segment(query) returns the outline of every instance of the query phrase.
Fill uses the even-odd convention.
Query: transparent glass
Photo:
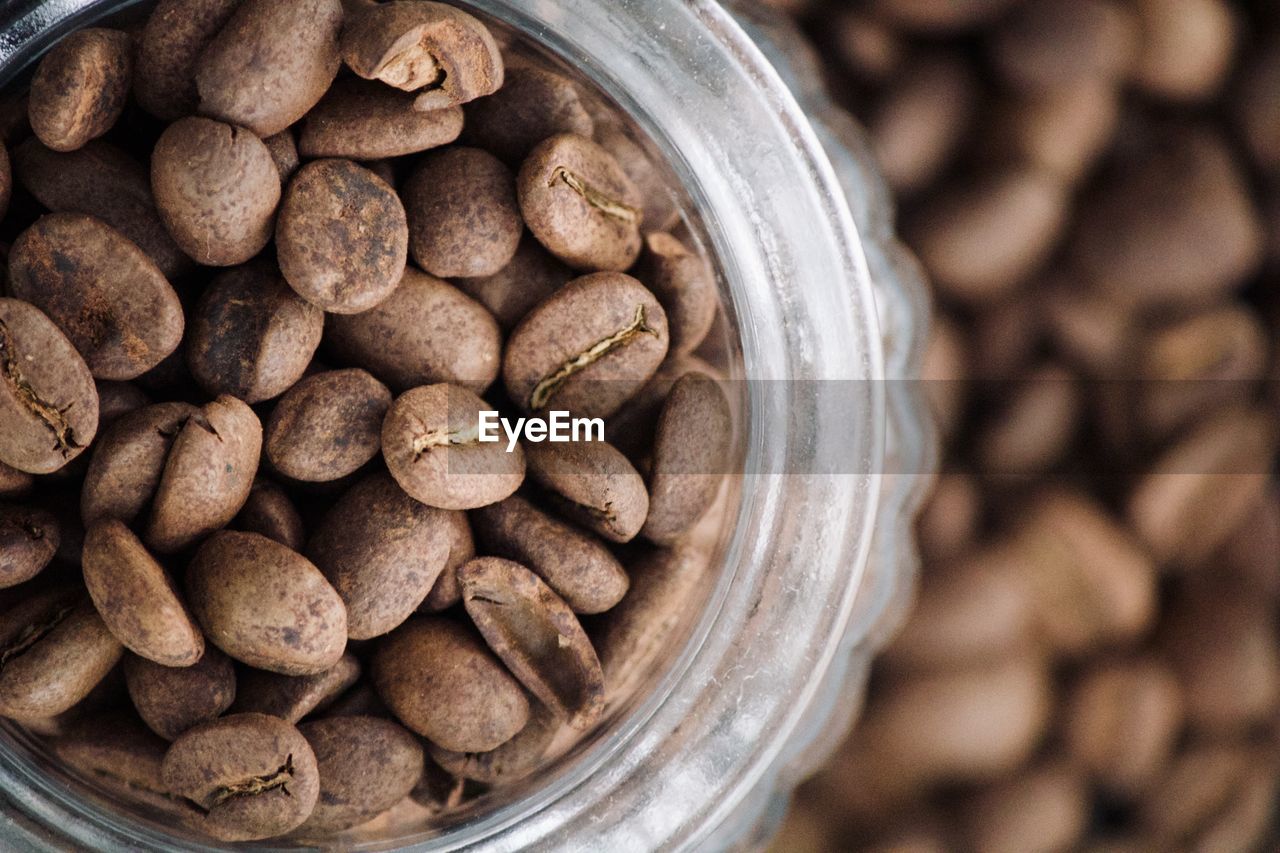
[[[917,363],[927,315],[918,271],[892,235],[890,202],[853,124],[822,96],[810,58],[782,21],[743,8],[737,11],[751,35],[713,0],[470,0],[463,4],[503,22],[569,64],[619,104],[646,134],[686,191],[689,210],[721,271],[726,311],[739,345],[739,377],[769,383],[769,395],[748,393],[743,403],[744,475],[707,600],[674,659],[630,706],[537,778],[429,833],[408,833],[397,815],[343,843],[342,849],[549,849],[632,850],[747,847],[760,843],[789,790],[831,747],[856,710],[869,656],[899,617],[915,570],[909,526],[934,446],[908,381]],[[0,741],[0,848],[7,850],[215,850],[223,847],[194,839],[170,822],[137,816],[53,764],[35,739],[9,729]],[[130,4],[108,0],[13,2],[0,9],[0,77],[10,80],[63,33]],[[846,459],[840,473],[823,470],[817,459]],[[256,849],[293,849],[275,842]]]

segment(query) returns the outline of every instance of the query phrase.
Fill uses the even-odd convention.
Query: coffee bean
[[[1066,183],[1077,184],[1091,172],[1114,134],[1120,115],[1120,96],[1113,83],[1089,80],[1078,84],[1028,96],[1012,98],[1001,104],[993,118],[991,151],[995,157],[1024,161]]]
[[[294,551],[300,551],[305,543],[306,537],[303,520],[286,492],[276,484],[266,480],[259,479],[253,484],[249,497],[236,520],[238,529],[263,535]]]
[[[397,91],[381,83],[354,79],[340,79],[306,117],[299,142],[300,153],[309,158],[331,157],[370,160],[408,155],[454,142],[463,131],[463,109],[457,105],[423,112],[413,108],[416,95]]]
[[[594,124],[582,101],[576,86],[564,76],[522,60],[507,63],[504,85],[494,94],[467,105],[463,139],[468,143],[491,152],[513,168],[518,167],[537,144],[557,134],[568,133],[589,138],[593,135]]]
[[[339,360],[363,367],[398,392],[434,382],[449,382],[482,394],[496,378],[501,365],[501,334],[492,316],[478,303],[448,283],[408,267],[392,295],[379,306],[363,314],[330,316],[325,340]]]
[[[433,745],[429,747],[431,757],[441,767],[457,778],[473,780],[485,784],[497,785],[517,781],[528,776],[538,765],[544,757],[553,740],[562,728],[562,721],[545,706],[538,704],[532,710],[529,721],[521,731],[504,744],[489,752],[469,753],[452,752]]]
[[[218,276],[204,293],[192,317],[187,342],[187,360],[194,378],[211,394],[227,393],[254,404],[284,393],[302,377],[323,335],[324,313],[298,296],[267,266],[253,265],[230,270]]]
[[[1143,39],[1134,78],[1136,84],[1151,94],[1176,101],[1196,101],[1205,99],[1216,92],[1229,72],[1240,29],[1233,6],[1220,0],[1142,0],[1134,5]]]
[[[282,834],[302,825],[316,804],[320,786],[314,751],[295,727],[279,719],[259,714],[239,714],[206,723],[187,731],[170,746],[163,761],[163,779],[167,790],[189,799],[206,812],[201,828],[210,835],[224,841],[248,841]]]
[[[353,369],[313,374],[292,387],[277,404],[266,427],[265,450],[273,465],[286,476],[303,481],[334,481],[354,472],[379,453],[382,422],[393,398],[387,388],[363,370]]]
[[[991,55],[1000,73],[1011,85],[1027,89],[1055,89],[1091,79],[1117,82],[1127,75],[1137,59],[1141,40],[1137,18],[1127,7],[1107,0],[1033,0],[1018,8],[993,34]]]
[[[657,163],[627,131],[619,121],[596,118],[595,141],[615,159],[638,189],[643,200],[641,221],[646,229],[655,232],[674,228],[679,220],[679,210],[677,201],[673,196],[672,184]],[[604,111],[611,112],[612,107],[605,107]]]
[[[615,273],[600,273],[574,279],[530,312],[509,337],[503,360],[503,377],[508,393],[524,409],[534,412],[560,408],[585,417],[609,417],[645,384],[661,363],[668,349],[667,317],[661,306],[650,292],[632,277]]]
[[[288,675],[256,669],[243,670],[238,681],[234,713],[249,712],[263,713],[295,723],[314,712],[323,710],[358,681],[361,671],[360,662],[351,654],[344,654],[333,666],[319,673],[308,675]]]
[[[467,796],[467,781],[453,776],[431,761],[426,760],[422,777],[410,794],[411,800],[426,810],[428,815],[435,816],[446,814],[462,805]]]
[[[186,582],[189,604],[209,640],[233,658],[255,667],[287,675],[308,675],[322,672],[339,662],[346,644],[346,613],[341,599],[316,568],[302,556],[258,534],[224,531],[211,536],[196,554],[187,572]]]
[[[509,453],[502,442],[480,443],[478,430],[479,412],[489,410],[488,404],[467,389],[452,385],[436,384],[413,389],[397,398],[384,421],[382,436],[383,454],[392,476],[410,496],[430,506],[455,510],[476,508],[500,501],[514,493],[525,477],[525,453],[519,444]]]
[[[1230,823],[1230,808],[1241,785],[1249,776],[1251,748],[1241,743],[1193,742],[1185,747],[1163,771],[1139,804],[1138,815],[1140,823],[1158,842],[1157,849],[1170,849],[1183,840],[1194,844],[1196,835],[1210,830],[1225,817]],[[1235,849],[1246,850],[1256,845],[1246,843]],[[1227,848],[1199,847],[1206,850]]]
[[[343,17],[340,0],[299,0],[293,3],[276,0],[244,0],[197,59],[195,76],[201,113],[231,124],[246,127],[262,138],[280,132],[304,116],[321,99],[339,71],[338,36]]]
[[[281,206],[276,229],[276,242],[281,272],[292,288],[307,301],[331,313],[357,314],[375,307],[392,294],[404,271],[409,240],[404,207],[392,188],[368,170],[346,160],[318,160],[304,165],[291,180]]]
[[[373,680],[379,694],[403,725],[440,746],[457,752],[485,752],[501,746],[519,732],[529,719],[529,702],[519,684],[472,630],[440,617],[415,616],[380,643],[373,658]]]
[[[962,824],[965,834],[973,849],[1001,853],[1025,853],[1030,850],[1073,849],[1088,827],[1090,819],[1089,796],[1085,780],[1079,770],[1064,762],[1056,761],[1032,768],[1018,777],[984,790],[966,800]]]
[[[281,185],[286,186],[289,180],[297,170],[300,164],[299,152],[292,131],[287,129],[262,139],[270,154],[280,176]]]
[[[450,553],[449,524],[445,521],[448,511],[425,506],[404,493],[392,478],[381,472],[368,476],[336,502],[317,528],[306,552],[341,596],[346,606],[348,635],[353,639],[367,639],[386,634],[404,621],[419,607],[443,570]]]
[[[532,150],[521,167],[517,182],[520,210],[532,234],[551,252],[571,267],[586,271],[624,271],[635,263],[641,248],[640,230],[643,200],[638,190],[612,156],[589,139],[571,134],[562,134],[547,139]]]
[[[122,417],[106,430],[94,450],[81,495],[81,513],[86,525],[92,525],[104,519],[117,519],[129,525],[139,517],[153,498],[160,483],[173,441],[186,423],[199,410],[187,403],[162,403],[145,407]]]
[[[689,250],[677,239],[666,233],[654,232],[645,236],[644,249],[636,275],[653,293],[663,307],[668,319],[671,355],[683,355],[694,352],[707,336],[714,321],[718,305],[714,274],[705,258]]]
[[[43,217],[16,238],[9,255],[9,292],[35,305],[56,323],[83,356],[92,374],[99,379],[128,380],[145,373],[178,348],[186,324],[176,292],[151,260],[126,237],[97,218],[73,213],[55,213]]]
[[[230,708],[236,696],[236,678],[232,662],[217,648],[207,645],[201,658],[193,665],[182,667],[165,666],[135,655],[126,655],[123,668],[130,698],[139,715],[150,729],[165,740],[173,740],[196,725],[216,719]]]
[[[84,451],[96,434],[98,418],[97,394],[89,370],[72,344],[47,316],[33,306],[15,299],[0,298],[0,462],[34,475],[57,471]]]
[[[110,130],[122,113],[131,84],[133,54],[130,37],[124,32],[100,28],[88,28],[72,33],[61,40],[41,59],[31,83],[29,114],[32,130],[45,146],[58,151],[73,151]]]
[[[455,283],[459,289],[488,309],[504,332],[510,332],[527,313],[566,283],[573,277],[569,269],[548,252],[531,236],[526,234],[521,240],[513,258],[498,272],[488,276],[458,278]]]
[[[390,719],[392,715],[369,682],[361,682],[337,699],[325,709],[324,717],[351,716],[371,716]]]
[[[10,499],[22,497],[28,494],[36,481],[33,475],[23,472],[4,464],[0,462],[0,499]]]
[[[126,415],[150,405],[152,401],[141,389],[131,383],[100,380],[95,383],[99,399],[99,433],[105,435],[105,430]]]
[[[168,574],[129,529],[117,520],[106,520],[88,529],[83,556],[84,580],[94,604],[113,635],[132,652],[164,666],[182,667],[194,665],[205,652],[204,640]]]
[[[159,0],[148,19],[139,37],[134,78],[134,96],[141,107],[164,121],[172,121],[195,112],[199,101],[195,80],[195,68],[202,52],[225,25],[239,4],[239,0]]]
[[[313,721],[298,727],[315,752],[320,778],[320,794],[315,808],[298,833],[304,836],[339,831],[367,822],[404,799],[419,780],[423,771],[424,757],[422,747],[410,733],[392,721],[364,716],[348,716]]]
[[[465,103],[498,91],[503,85],[504,67],[501,53],[492,35],[480,21],[463,11],[443,3],[397,0],[393,2],[371,5],[350,16],[342,35],[341,52],[346,64],[361,77],[382,82],[408,92],[416,93],[415,110],[428,111]]]
[[[0,588],[12,587],[31,579],[40,573],[53,559],[58,549],[61,537],[57,519],[49,512],[30,507],[0,504]]]
[[[993,21],[1004,11],[1015,4],[1015,0],[964,0],[952,3],[938,3],[927,0],[873,0],[872,10],[894,25],[912,32],[937,35],[950,34]]]
[[[600,661],[576,617],[566,604],[527,568],[508,560],[486,557],[473,560],[457,570],[466,609],[488,644],[529,691],[577,730],[587,730],[599,720],[604,708],[604,684]]]
[[[1233,101],[1236,122],[1256,164],[1265,173],[1273,175],[1280,172],[1280,135],[1276,130],[1280,117],[1280,101],[1273,96],[1280,81],[1280,43],[1272,36],[1248,62]]]
[[[457,580],[456,571],[462,565],[474,558],[476,551],[471,528],[465,512],[451,512],[445,514],[444,532],[449,541],[449,554],[444,567],[427,597],[419,609],[422,612],[438,612],[453,607],[461,602],[461,589]]]
[[[137,719],[127,712],[116,712],[79,721],[54,741],[53,748],[58,757],[95,780],[118,786],[124,790],[139,789],[158,794],[166,793],[161,778],[162,763],[167,744],[139,723]]]
[[[581,442],[529,444],[526,450],[531,478],[543,489],[556,507],[570,519],[612,542],[628,542],[639,533],[649,512],[649,496],[641,476],[620,452],[606,442]]]

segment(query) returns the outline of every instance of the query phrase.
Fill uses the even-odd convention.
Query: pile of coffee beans
[[[0,170],[6,267],[0,304],[0,714],[42,737],[75,772],[177,825],[222,840],[328,837],[398,809],[424,825],[494,788],[522,779],[571,748],[660,671],[708,580],[734,427],[721,364],[702,360],[720,306],[713,268],[680,213],[678,191],[616,108],[516,39],[451,6],[425,0],[160,0],[145,19],[76,31],[55,44],[4,110]],[[557,412],[602,422],[605,434],[552,443],[533,431],[483,442],[481,412],[516,421]]]
[[[924,563],[915,611],[876,665],[861,723],[827,769],[801,789],[778,850],[1158,853],[1182,849],[1227,853],[1276,849],[1280,768],[1280,486],[1276,480],[1280,246],[1280,18],[1273,3],[1208,0],[813,0],[789,3],[825,57],[834,95],[859,116],[899,202],[899,227],[935,284],[937,311],[925,383],[945,436],[945,469],[917,527]]]

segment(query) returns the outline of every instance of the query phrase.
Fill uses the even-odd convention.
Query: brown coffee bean
[[[351,16],[343,32],[341,44],[342,56],[348,66],[364,79],[377,80],[404,91],[416,93],[415,110],[426,111],[462,104],[497,92],[504,83],[504,64],[500,50],[489,30],[477,19],[461,10],[442,3],[407,0],[372,5]]]
[[[287,129],[263,139],[263,143],[269,151],[279,173],[282,186],[286,186],[289,180],[297,170],[300,164],[299,154],[292,131]]]
[[[340,831],[365,823],[404,799],[420,779],[423,771],[424,757],[422,746],[408,731],[391,721],[374,717],[350,716],[313,721],[298,727],[315,752],[320,778],[320,795],[314,810],[298,833],[304,836]]]
[[[657,232],[675,228],[680,219],[680,209],[673,190],[675,183],[664,171],[659,164],[627,131],[618,121],[596,119],[595,141],[615,159],[636,186],[643,199],[641,220],[647,230]]]
[[[41,572],[53,559],[58,550],[61,538],[60,527],[55,516],[46,511],[31,507],[0,504],[0,588],[12,587],[31,579]]]
[[[982,791],[964,801],[962,822],[965,836],[973,849],[991,853],[1029,853],[1073,849],[1087,830],[1090,820],[1090,795],[1084,778],[1078,770],[1062,762],[1051,762],[1032,768],[1013,779]]]
[[[532,150],[521,167],[516,183],[520,210],[532,234],[551,252],[571,267],[586,271],[624,271],[635,263],[641,248],[640,232],[643,200],[638,189],[610,154],[588,138],[569,134],[562,134],[547,139]]]
[[[1134,6],[1143,35],[1142,46],[1134,77],[1139,87],[1153,96],[1181,101],[1205,100],[1215,94],[1230,71],[1240,29],[1236,14],[1230,4],[1217,0],[1139,0]]]
[[[249,129],[262,138],[278,133],[304,116],[319,101],[334,80],[341,63],[338,48],[338,36],[343,17],[340,0],[244,0],[197,59],[195,76],[202,114]]]
[[[1190,843],[1193,849],[1218,851],[1227,848],[1195,845],[1195,836],[1218,823],[1221,818],[1229,815],[1232,801],[1250,775],[1251,747],[1246,743],[1201,741],[1187,745],[1161,775],[1139,805],[1139,822],[1158,843],[1154,849],[1172,849],[1180,842]],[[1257,849],[1247,843],[1240,850]]]
[[[218,276],[203,294],[191,318],[186,357],[193,376],[210,394],[227,393],[254,404],[284,393],[302,377],[324,333],[323,311],[296,295],[273,270],[265,266],[254,265],[232,269]]]
[[[34,476],[4,464],[0,462],[0,499],[12,499],[25,496],[30,492],[35,480]]]
[[[622,600],[629,586],[628,576],[618,561],[600,541],[588,534],[547,514],[523,497],[513,496],[501,502],[472,512],[485,553],[507,558],[522,564],[534,572],[577,613],[592,614],[607,611]]]
[[[101,440],[96,444],[81,494],[81,514],[86,525],[92,525],[104,519],[117,519],[129,525],[139,517],[154,496],[160,483],[173,441],[186,423],[198,410],[187,403],[160,403],[140,409],[121,418],[103,433]]]
[[[163,780],[168,791],[188,798],[206,812],[201,828],[212,837],[226,841],[256,840],[282,834],[302,825],[316,804],[320,785],[315,755],[305,738],[290,723],[260,714],[240,714],[205,723],[186,732],[171,745],[163,761]]]
[[[184,667],[194,665],[205,652],[204,640],[167,572],[125,525],[116,520],[107,520],[89,528],[86,535],[82,565],[85,583],[99,613],[113,635],[133,653],[165,666]]]
[[[325,340],[339,359],[366,369],[399,393],[427,383],[449,382],[482,394],[493,382],[501,366],[501,334],[494,319],[483,306],[448,283],[408,267],[393,294],[377,308],[359,315],[330,316]]]
[[[458,570],[465,608],[489,645],[528,690],[575,729],[586,730],[599,720],[604,708],[603,672],[595,651],[572,610],[533,573],[516,562],[486,556],[471,561]]]
[[[1010,387],[1004,400],[993,407],[981,429],[975,448],[983,470],[995,476],[1033,477],[1050,470],[1066,456],[1076,435],[1084,408],[1083,393],[1075,376],[1060,365],[1047,363],[1031,368],[1026,379]]]
[[[353,473],[377,455],[380,449],[382,423],[392,400],[391,392],[364,370],[350,369],[313,374],[294,385],[278,402],[266,426],[265,451],[273,466],[288,477],[301,481],[320,482],[335,480]]]
[[[361,682],[337,699],[325,709],[324,717],[351,716],[370,716],[390,719],[392,715],[369,682]]]
[[[530,475],[561,513],[570,519],[612,542],[628,542],[639,533],[649,512],[649,496],[642,478],[624,455],[603,441],[580,442],[530,444],[526,448]]]
[[[163,759],[167,744],[147,729],[132,715],[126,712],[114,712],[78,721],[51,744],[56,755],[95,781],[127,790],[134,789],[162,795],[166,793],[161,777]]]
[[[531,311],[509,337],[503,361],[504,382],[511,397],[526,411],[538,412],[549,409],[563,409],[585,417],[609,417],[645,384],[663,361],[668,347],[667,317],[660,304],[646,288],[628,275],[602,272],[573,280]]]
[[[188,418],[174,439],[157,488],[144,538],[151,548],[161,553],[173,553],[193,545],[209,534],[226,526],[238,513],[248,498],[256,472],[262,444],[262,427],[253,411],[244,403],[232,397],[221,396]]]
[[[188,667],[167,667],[135,655],[126,655],[123,668],[130,698],[139,715],[150,729],[166,740],[173,740],[194,726],[218,718],[230,708],[236,696],[236,679],[232,661],[216,648],[209,645],[198,662]]]
[[[280,269],[292,288],[307,301],[331,313],[354,314],[372,309],[389,297],[404,273],[409,239],[404,208],[394,190],[371,172],[347,160],[319,160],[304,165],[290,182],[277,219],[276,240]]]
[[[348,635],[353,639],[367,639],[388,633],[411,615],[425,599],[447,562],[451,544],[445,510],[422,505],[403,492],[392,478],[380,472],[361,481],[336,502],[315,531],[306,552],[333,585],[346,605]]]
[[[99,380],[95,383],[99,399],[99,420],[100,434],[105,434],[104,430],[126,415],[150,405],[152,401],[141,389],[131,383]]]
[[[0,652],[6,663],[0,673],[0,715],[17,719],[45,718],[60,714],[84,699],[119,661],[123,650],[82,591],[69,587],[57,587],[28,597],[0,614]]]
[[[410,794],[410,800],[425,809],[428,815],[433,816],[443,815],[456,810],[467,798],[467,783],[465,779],[456,778],[436,765],[432,760],[426,760],[423,775]]]
[[[124,32],[101,28],[87,28],[70,34],[57,43],[41,60],[32,79],[29,106],[29,116],[33,132],[49,148],[59,151],[72,151],[111,129],[123,111],[131,84],[133,54],[130,37]]]
[[[316,674],[296,676],[254,669],[244,670],[238,681],[233,713],[254,712],[267,714],[295,723],[314,712],[322,710],[358,681],[362,668],[357,658],[348,653],[343,655],[334,666]]]
[[[1067,184],[1076,184],[1090,173],[1112,139],[1120,116],[1120,94],[1114,83],[1090,81],[1001,102],[992,118],[990,147],[993,157],[1023,162]]]
[[[1235,119],[1254,162],[1264,172],[1271,175],[1280,174],[1280,122],[1280,99],[1274,95],[1280,87],[1280,41],[1273,37],[1263,44],[1246,66],[1233,100]]]
[[[57,471],[80,454],[96,435],[98,416],[97,395],[90,372],[73,345],[49,318],[33,306],[15,299],[0,298],[0,462],[27,473],[45,474]]]
[[[626,403],[621,409],[609,418],[606,431],[610,441],[634,463],[643,467],[648,465],[660,414],[673,386],[683,376],[694,371],[722,379],[722,374],[701,358],[694,356],[669,356],[649,379]]]
[[[715,319],[718,303],[714,272],[704,257],[689,250],[683,243],[666,233],[655,232],[645,235],[644,250],[635,274],[653,293],[663,307],[668,319],[671,355],[691,354],[705,339]]]
[[[297,509],[284,490],[272,482],[260,479],[253,484],[249,497],[237,518],[236,524],[238,529],[263,535],[294,551],[301,551],[306,541],[304,523]]]
[[[467,105],[463,138],[467,143],[490,151],[514,169],[521,164],[536,145],[557,134],[567,133],[589,138],[593,135],[594,123],[583,102],[576,86],[567,78],[524,60],[507,62],[504,86],[494,94]]]
[[[1021,5],[993,33],[991,48],[992,59],[1005,80],[1013,86],[1033,90],[1055,89],[1089,80],[1120,81],[1126,76],[1136,60],[1142,40],[1135,14],[1126,6],[1106,0],[1032,0]]]
[[[513,259],[494,275],[471,278],[458,278],[455,283],[458,288],[488,309],[504,332],[509,332],[538,304],[550,296],[573,277],[572,272],[547,251],[530,235],[526,234],[521,240]]]
[[[478,508],[505,499],[519,487],[525,476],[525,452],[518,443],[510,453],[502,442],[480,443],[479,413],[491,410],[486,402],[465,388],[442,383],[413,389],[397,398],[384,421],[382,436],[382,451],[391,474],[410,496],[430,506],[453,510]]]
[[[281,197],[279,173],[270,152],[258,137],[238,127],[204,118],[188,117],[171,124],[158,139],[151,161],[152,188],[160,218],[183,251],[203,265],[231,266],[245,262],[259,253],[271,238],[276,209]]]
[[[9,292],[35,305],[58,325],[80,352],[94,377],[103,379],[130,380],[152,369],[179,347],[185,326],[184,315],[176,293],[154,263],[125,236],[97,218],[73,213],[55,213],[42,217],[17,237],[9,254]]]
[[[341,599],[316,568],[302,556],[258,534],[222,531],[207,539],[188,568],[186,580],[188,601],[208,639],[233,658],[255,667],[287,675],[307,675],[320,673],[335,665],[342,655],[347,639],[346,612]]]
[[[983,519],[985,496],[980,492],[978,481],[971,473],[953,471],[940,474],[917,519],[916,534],[923,558],[933,565],[945,564],[965,556],[978,540]]]
[[[467,519],[467,514],[462,512],[450,512],[445,515],[445,533],[450,543],[449,554],[444,567],[427,597],[420,608],[420,612],[438,612],[453,607],[461,602],[461,590],[456,574],[458,568],[475,557],[476,553],[471,527]]]
[[[195,81],[195,68],[201,53],[225,25],[239,4],[239,0],[160,0],[148,18],[138,42],[133,92],[138,104],[153,115],[165,121],[172,121],[196,111],[198,98]]]
[[[454,752],[432,745],[430,751],[432,759],[454,777],[495,785],[512,783],[526,777],[535,770],[562,727],[562,721],[545,706],[538,704],[533,709],[528,723],[514,737],[498,748],[487,752],[471,753]]]
[[[948,3],[935,0],[874,0],[872,6],[875,11],[892,23],[909,31],[938,35],[955,33],[988,23],[1015,4],[1016,0],[952,0]]]
[[[177,245],[162,222],[153,199],[148,169],[125,152],[103,140],[95,140],[73,152],[64,153],[51,150],[32,138],[14,149],[14,166],[17,179],[41,204],[55,212],[78,213],[96,217],[117,230],[144,251],[167,278],[186,272],[193,263]]]
[[[309,158],[330,157],[370,160],[408,155],[451,143],[458,139],[463,127],[463,109],[457,105],[423,112],[413,108],[416,95],[396,91],[382,83],[353,79],[340,79],[305,118],[299,144],[300,153]]]

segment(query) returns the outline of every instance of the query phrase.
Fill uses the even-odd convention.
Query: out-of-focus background
[[[795,16],[822,54],[834,97],[861,120],[899,202],[899,228],[934,281],[937,315],[925,371],[930,399],[946,439],[943,473],[918,525],[924,564],[915,612],[876,666],[861,722],[830,764],[798,791],[775,851],[1047,853],[1076,850],[1113,853],[1280,850],[1280,661],[1276,618],[1280,596],[1280,490],[1275,479],[1280,260],[1280,6],[1269,0],[763,0]]]

